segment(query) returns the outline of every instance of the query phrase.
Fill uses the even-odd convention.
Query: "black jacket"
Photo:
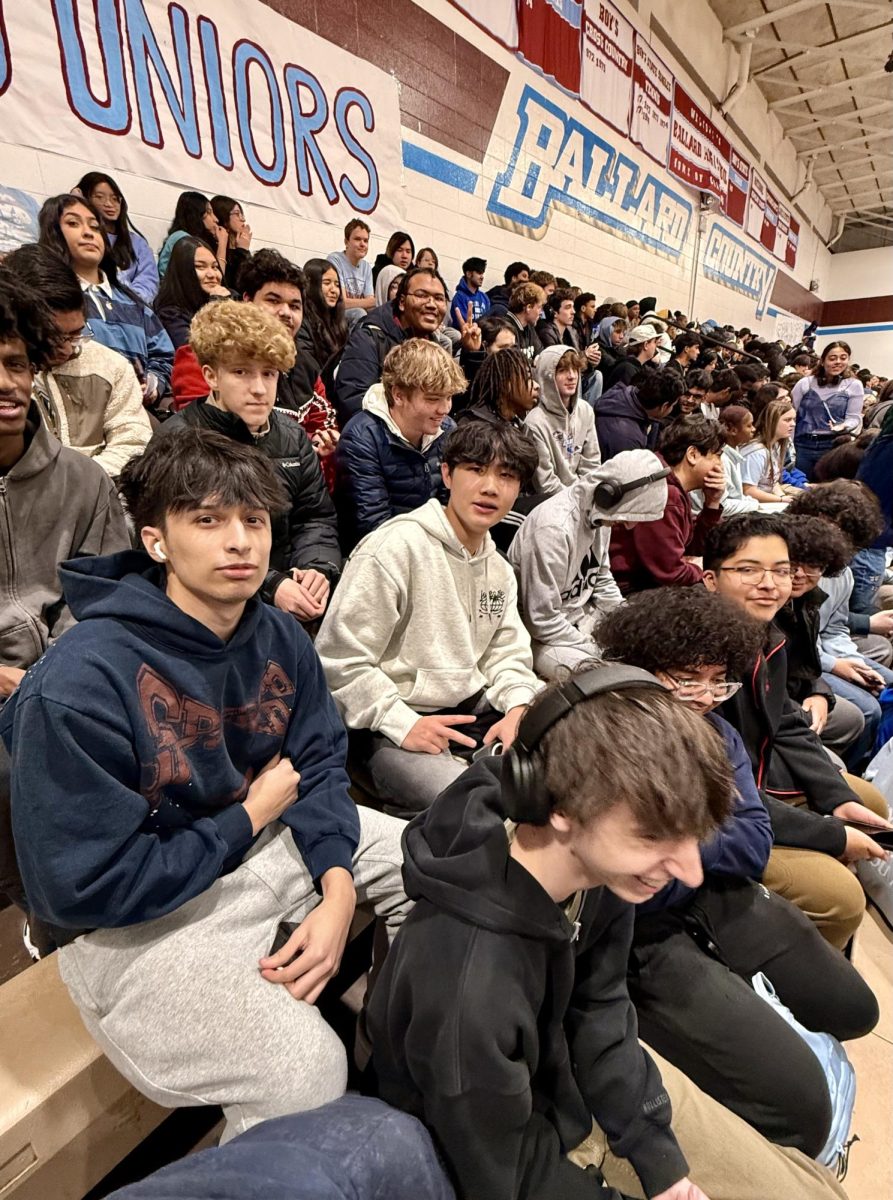
[[[520,324],[512,312],[507,312],[505,316],[512,326],[515,335],[518,348],[533,362],[542,350],[543,346],[534,326]]]
[[[644,373],[655,369],[651,362],[643,364],[634,354],[627,354],[626,356],[618,359],[610,374],[605,375],[605,390],[611,389],[618,384],[634,385]]]
[[[296,362],[288,373],[281,373],[277,390],[276,406],[296,412],[300,411],[314,395],[316,381],[320,374],[321,368],[313,352],[313,347],[309,332],[305,333],[302,325],[296,337]]]
[[[383,363],[388,351],[405,340],[408,334],[397,322],[391,304],[385,304],[373,309],[354,326],[340,360],[335,377],[336,392],[333,401],[341,428],[362,409],[362,403],[369,388],[381,379]]]
[[[506,284],[500,284],[488,290],[487,294],[490,301],[490,310],[488,315],[493,316],[504,316],[508,314],[508,308],[511,292],[511,288]]]
[[[823,678],[818,646],[820,606],[827,597],[821,588],[817,587],[804,595],[791,601],[778,612],[774,621],[786,639],[788,677],[787,682],[788,694],[800,706],[810,696],[818,695],[827,699],[829,712],[834,708],[836,697],[833,691]]]
[[[290,568],[317,569],[334,584],[340,574],[342,557],[339,545],[335,509],[324,481],[317,456],[303,428],[292,418],[274,409],[270,415],[270,429],[266,435],[255,438],[241,419],[204,401],[198,401],[191,404],[162,424],[155,434],[156,438],[186,427],[202,427],[214,430],[244,444],[254,445],[275,463],[285,483],[291,502],[289,512],[273,517],[270,567],[260,596],[270,604],[276,589],[289,575]]]
[[[830,815],[837,806],[856,799],[807,722],[800,707],[788,696],[785,639],[775,626],[770,626],[766,645],[746,677],[742,689],[720,707],[718,713],[739,731],[750,756],[757,785],[766,799],[777,844],[819,850],[839,857],[845,849],[846,837],[843,823]],[[810,811],[793,807],[787,800],[804,794]]]
[[[627,993],[626,974],[634,908],[602,887],[581,894],[576,927],[533,877],[511,857],[500,801],[499,758],[474,764],[407,828],[404,838],[404,883],[415,905],[387,957],[368,1010],[374,1067],[383,1100],[421,1118],[432,1130],[464,1200],[595,1200],[618,1196],[612,1189],[601,1190],[565,1157],[590,1131],[593,1117],[604,1130],[615,1153],[630,1160],[648,1194],[661,1192],[687,1174],[686,1162],[670,1129],[671,1105],[654,1062],[638,1044],[636,1015]]]

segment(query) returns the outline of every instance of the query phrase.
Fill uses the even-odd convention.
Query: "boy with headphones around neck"
[[[610,569],[609,552],[612,525],[656,521],[663,516],[667,501],[669,470],[651,450],[624,451],[536,507],[527,517],[512,542],[508,556],[518,576],[520,609],[532,641],[534,670],[546,678],[558,678],[599,654],[593,628],[602,615],[623,601]]]
[[[642,1047],[625,980],[636,906],[674,880],[694,888],[703,881],[699,842],[714,835],[732,810],[732,774],[722,740],[701,716],[677,702],[656,678],[638,668],[591,666],[541,694],[524,716],[511,750],[476,763],[409,825],[404,835],[404,884],[415,904],[389,951],[366,1012],[380,1097],[421,1119],[431,1130],[461,1200],[622,1200],[626,1196],[664,1200],[824,1200],[845,1195],[829,1172],[796,1151],[774,1145]]]

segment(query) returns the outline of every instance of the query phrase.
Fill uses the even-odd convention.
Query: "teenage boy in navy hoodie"
[[[313,1005],[341,959],[357,900],[370,902],[394,932],[407,906],[400,882],[400,823],[352,804],[344,765],[346,738],[311,643],[297,621],[259,600],[271,548],[271,515],[288,502],[273,465],[254,448],[197,428],[154,443],[122,472],[121,488],[145,550],[69,561],[60,568],[65,598],[79,624],[49,649],[4,708],[0,731],[11,751],[13,830],[27,897],[39,917],[56,927],[61,974],[92,1036],[132,1084],[162,1105],[222,1104],[231,1135],[269,1117],[320,1106],[344,1092],[347,1062],[342,1044]],[[283,922],[288,937],[276,954],[270,951]]]
[[[731,812],[733,779],[722,741],[702,718],[676,702],[653,676],[623,668],[628,688],[588,695],[587,688],[605,685],[604,669],[590,667],[540,696],[523,719],[509,756],[492,757],[473,765],[408,826],[404,838],[406,888],[416,904],[391,949],[371,998],[367,1019],[381,1098],[426,1122],[454,1179],[459,1200],[619,1200],[625,1193],[665,1200],[768,1200],[812,1200],[840,1194],[829,1174],[794,1151],[772,1145],[670,1067],[659,1067],[638,1041],[636,1017],[625,986],[635,907],[674,880],[698,888],[703,878],[698,841],[711,836]],[[519,748],[535,773],[526,802],[518,804],[506,784]],[[586,1171],[572,1151],[585,1141]],[[604,1134],[613,1152],[605,1157]]]

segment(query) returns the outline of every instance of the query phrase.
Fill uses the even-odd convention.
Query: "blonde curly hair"
[[[263,309],[250,302],[225,300],[208,303],[195,314],[191,324],[189,342],[200,364],[215,367],[237,359],[260,360],[283,372],[290,370],[295,362],[296,354],[294,340],[286,331],[279,320]]]
[[[409,391],[417,388],[426,393],[452,396],[465,391],[468,385],[465,375],[451,356],[436,342],[422,338],[409,338],[390,350],[384,361],[381,380],[389,408],[393,403],[393,391],[395,387]]]

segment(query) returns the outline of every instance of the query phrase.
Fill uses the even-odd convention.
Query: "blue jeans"
[[[872,614],[876,609],[877,592],[884,580],[886,561],[885,549],[869,548],[858,551],[851,563],[854,580],[849,606],[851,611],[863,614]]]
[[[317,1109],[265,1121],[222,1146],[181,1159],[144,1180],[115,1193],[118,1200],[163,1200],[172,1196],[188,1196],[194,1200],[265,1200],[272,1196],[285,1200],[331,1200],[345,1196],[386,1196],[391,1200],[454,1200],[454,1193],[426,1130],[415,1118],[391,1108],[380,1101],[348,1094]]]
[[[836,696],[845,698],[856,704],[865,717],[865,727],[859,738],[851,745],[843,756],[848,768],[855,774],[859,774],[872,756],[881,716],[881,709],[878,701],[874,695],[866,689],[841,678],[829,672],[823,672],[823,679],[829,684]],[[861,660],[883,677],[886,686],[893,684],[893,670],[864,658]]]
[[[801,439],[795,439],[796,467],[804,473],[810,482],[814,480],[814,468],[819,459],[826,453],[834,447],[834,439],[822,437],[809,437]]]

